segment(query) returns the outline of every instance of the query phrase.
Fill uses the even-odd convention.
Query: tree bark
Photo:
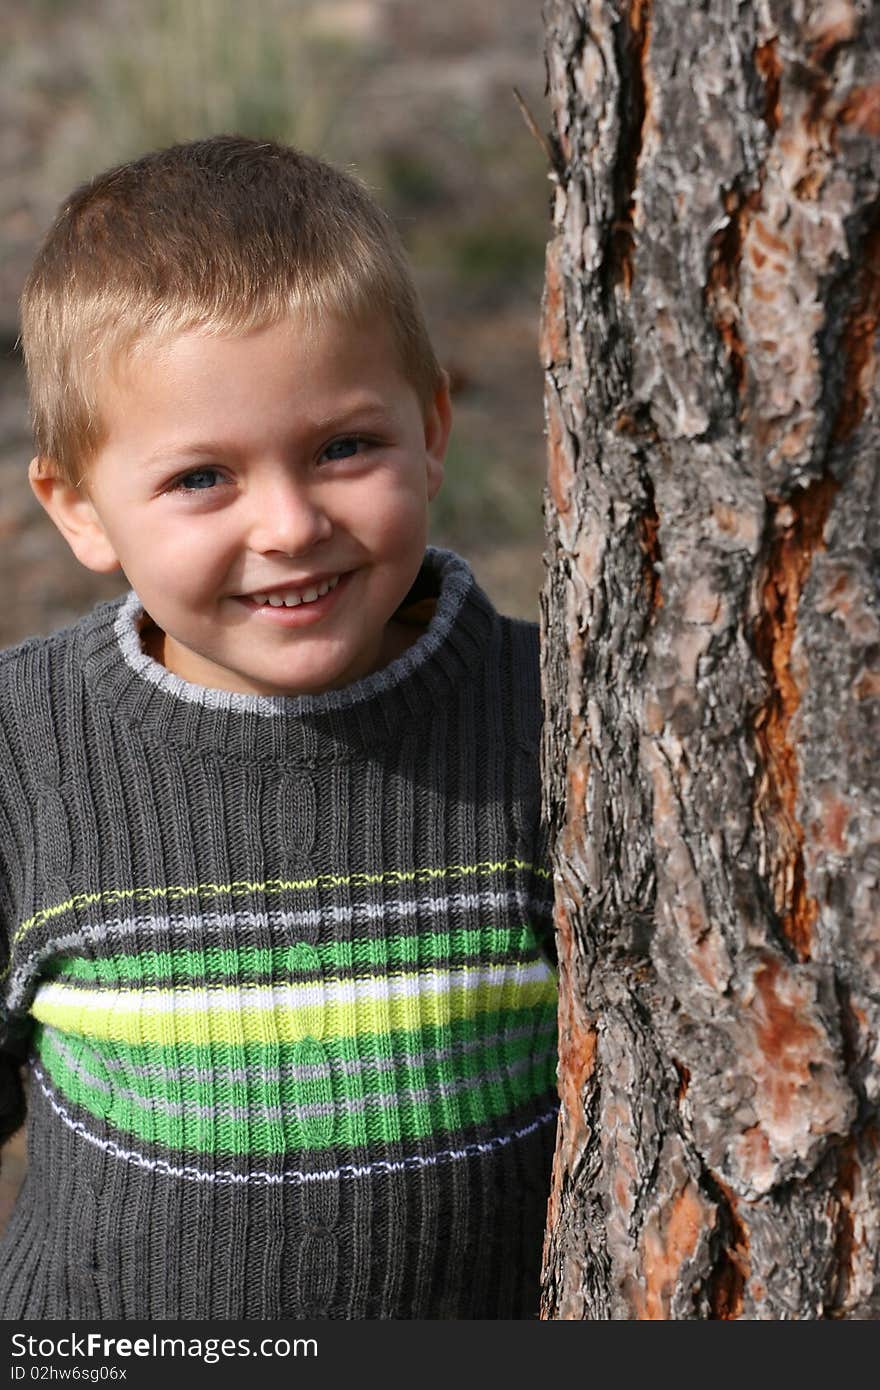
[[[543,1316],[551,1318],[799,1318],[880,1316],[880,601],[880,436],[875,358],[880,297],[879,8],[862,0],[550,0],[545,7],[556,230],[548,250],[541,346],[549,452],[546,583],[543,595],[544,807],[552,832],[560,964],[560,1123],[545,1251]]]

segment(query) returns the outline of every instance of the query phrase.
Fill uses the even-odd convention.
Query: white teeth
[[[251,597],[257,606],[269,605],[275,607],[282,606],[293,607],[314,601],[336,587],[341,577],[337,575],[330,580],[322,582],[321,585],[311,587],[301,593],[289,592],[286,597],[276,593],[271,595],[255,594]]]

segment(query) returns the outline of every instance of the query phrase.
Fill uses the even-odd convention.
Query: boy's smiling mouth
[[[259,606],[265,605],[294,607],[304,603],[313,602],[337,586],[341,576],[337,574],[329,578],[260,591],[248,596],[251,602]]]
[[[291,584],[258,591],[248,595],[241,596],[240,601],[263,616],[290,625],[316,621],[334,606],[339,593],[347,587],[351,572],[313,579],[296,585]]]

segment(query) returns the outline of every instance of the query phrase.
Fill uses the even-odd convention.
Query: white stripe
[[[42,1092],[55,1112],[68,1128],[105,1153],[143,1169],[190,1181],[223,1185],[302,1185],[428,1168],[449,1161],[458,1161],[487,1154],[528,1136],[554,1119],[558,1113],[558,1104],[518,1130],[496,1136],[487,1141],[469,1143],[458,1149],[445,1150],[429,1155],[410,1155],[398,1160],[381,1160],[361,1165],[346,1164],[334,1169],[309,1173],[294,1169],[275,1174],[257,1170],[243,1174],[229,1170],[205,1171],[192,1165],[176,1166],[164,1160],[151,1159],[144,1155],[93,1135],[81,1122],[75,1121],[49,1090],[42,1072],[35,1064],[33,1072]]]
[[[143,1016],[172,1013],[183,1015],[204,1012],[240,1012],[244,1009],[266,1011],[327,1007],[398,998],[409,998],[504,985],[516,988],[528,983],[553,980],[552,972],[543,959],[515,966],[504,964],[365,979],[313,981],[301,985],[263,986],[245,985],[151,990],[89,990],[53,980],[37,987],[34,1005],[80,1009],[86,1012],[111,1010]]]

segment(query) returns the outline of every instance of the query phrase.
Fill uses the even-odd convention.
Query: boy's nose
[[[304,554],[332,534],[332,524],[326,510],[309,489],[288,482],[263,488],[256,498],[250,534],[251,548],[260,552],[279,551],[288,555]]]

